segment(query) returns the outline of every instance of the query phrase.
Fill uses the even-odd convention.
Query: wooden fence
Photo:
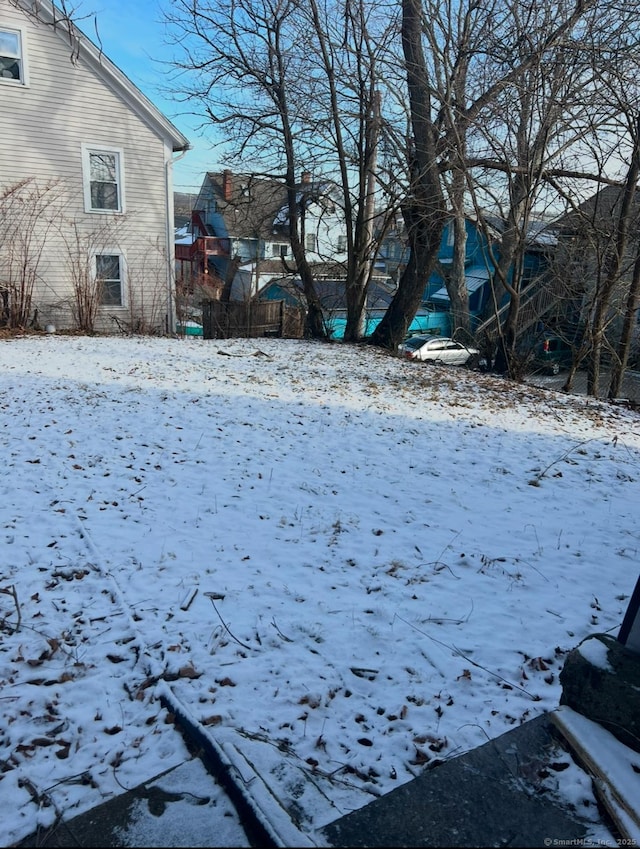
[[[283,301],[244,302],[211,300],[203,302],[203,338],[208,339],[269,337],[301,338],[304,330],[304,313],[301,308],[288,305]]]

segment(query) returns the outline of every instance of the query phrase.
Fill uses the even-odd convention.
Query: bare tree
[[[255,161],[264,163],[271,175],[277,174],[286,185],[290,243],[307,302],[307,334],[320,339],[326,336],[322,308],[306,253],[301,227],[304,210],[297,186],[306,148],[302,105],[309,97],[301,94],[305,80],[303,58],[307,38],[299,23],[299,0],[190,0],[174,0],[174,10],[166,17],[184,48],[184,57],[176,62],[177,67],[191,75],[183,90],[185,97],[203,107],[208,119],[219,128],[225,130],[239,160],[251,155]]]
[[[613,399],[618,397],[620,392],[624,375],[626,371],[631,351],[634,329],[637,323],[637,317],[640,306],[640,241],[636,239],[636,254],[631,281],[625,305],[622,330],[611,369],[610,385],[608,391],[608,398]]]
[[[126,276],[127,291],[125,300],[127,309],[126,319],[116,314],[111,315],[112,319],[126,334],[161,335],[166,332],[167,297],[166,284],[167,251],[164,238],[141,240],[138,244],[142,260],[135,268],[130,268]]]
[[[442,3],[430,3],[427,12],[428,26],[425,31],[436,89],[442,130],[447,138],[446,153],[443,159],[447,166],[442,171],[445,193],[450,208],[453,233],[453,259],[450,268],[440,268],[449,296],[452,335],[462,332],[468,339],[471,331],[466,273],[468,172],[469,141],[467,128],[460,118],[476,85],[474,70],[490,39],[492,17],[478,0],[460,3],[455,0],[447,0]]]
[[[40,185],[35,178],[30,178],[0,189],[0,290],[2,323],[11,328],[23,328],[38,320],[32,313],[34,290],[40,278],[40,271],[48,233],[55,225],[63,207],[59,181],[51,181]]]
[[[298,174],[307,163],[331,162],[332,176],[339,175],[347,226],[347,339],[360,339],[364,305],[376,246],[371,227],[375,183],[388,189],[385,212],[395,213],[389,167],[378,170],[376,155],[380,138],[402,172],[396,181],[410,254],[388,310],[371,340],[392,350],[404,337],[437,261],[444,225],[452,217],[455,235],[454,264],[445,277],[455,330],[470,331],[465,269],[465,199],[493,196],[502,190],[504,227],[495,259],[497,287],[496,306],[508,292],[509,310],[501,330],[506,354],[513,354],[517,337],[524,249],[529,220],[542,190],[554,185],[553,180],[585,177],[585,167],[570,167],[579,145],[587,152],[603,120],[610,120],[603,98],[594,98],[593,69],[585,58],[600,55],[606,45],[630,43],[634,9],[620,10],[609,0],[534,0],[492,0],[488,4],[473,0],[398,0],[385,27],[375,17],[378,4],[361,0],[337,0],[323,4],[316,0],[232,0],[175,0],[171,20],[187,56],[178,66],[193,80],[185,96],[203,106],[209,120],[225,131],[239,160],[251,157],[273,174],[279,167],[288,192],[291,244],[309,306],[308,332],[323,336],[322,310],[304,249],[304,211],[296,186]],[[395,96],[385,79],[396,79],[399,61],[394,43],[395,8],[399,11],[404,79]],[[408,99],[408,115],[397,108]]]
[[[376,4],[360,0],[344,3],[342,15],[337,4],[318,4],[317,0],[310,0],[308,7],[318,55],[319,77],[317,83],[324,95],[317,106],[326,113],[325,127],[317,127],[325,142],[320,143],[323,168],[333,168],[339,177],[347,251],[346,274],[346,293],[347,320],[344,337],[346,341],[357,341],[364,336],[367,293],[379,244],[374,226],[376,215],[377,169],[382,119],[379,63],[387,59],[389,39],[394,32],[393,21],[382,24],[375,17]]]
[[[640,124],[634,131],[634,146],[625,184],[622,194],[618,217],[615,223],[615,237],[605,257],[604,279],[595,303],[591,327],[591,349],[589,359],[587,390],[588,394],[596,396],[599,394],[599,383],[602,352],[607,316],[614,290],[619,281],[627,250],[632,219],[634,212],[634,201],[637,184],[640,174]]]
[[[75,328],[84,333],[93,335],[96,331],[96,321],[103,302],[103,281],[96,269],[96,256],[104,253],[107,246],[111,250],[118,242],[118,232],[124,225],[124,219],[105,218],[101,226],[97,227],[97,221],[91,229],[87,230],[78,219],[65,219],[59,229],[65,248],[65,261],[72,289],[70,306],[73,317]]]
[[[421,301],[425,285],[435,264],[448,212],[439,168],[438,129],[433,117],[433,95],[423,45],[423,18],[421,0],[402,0],[402,44],[405,61],[411,125],[411,146],[408,165],[409,183],[408,196],[401,205],[409,246],[409,258],[395,294],[382,320],[372,335],[372,343],[394,350],[404,337]]]
[[[403,49],[410,102],[412,133],[412,179],[403,210],[408,226],[411,252],[421,255],[410,259],[394,300],[374,335],[374,341],[386,347],[395,347],[402,338],[419,304],[424,284],[434,266],[447,213],[446,199],[441,176],[452,169],[452,164],[464,157],[467,173],[472,164],[480,165],[479,159],[465,157],[465,143],[471,128],[486,117],[500,97],[520,87],[524,91],[534,70],[543,67],[551,51],[580,39],[582,26],[594,9],[597,0],[570,0],[557,4],[494,3],[482,8],[483,14],[476,22],[492,34],[473,69],[473,88],[468,87],[464,107],[460,103],[460,90],[453,83],[460,79],[436,74],[430,59],[434,44],[439,45],[445,37],[433,29],[438,16],[426,13],[420,0],[402,0]],[[514,172],[520,176],[512,182],[512,206],[519,222],[532,201],[526,182],[534,184],[541,178],[535,159],[527,161],[526,171],[517,166]],[[518,228],[512,228],[511,243],[506,245],[513,261],[518,251]],[[527,17],[526,26],[517,26],[516,11]],[[510,169],[513,163],[502,163],[497,168]],[[527,49],[517,49],[523,39]],[[539,139],[543,142],[547,135],[542,131]],[[480,45],[468,34],[471,44]],[[431,52],[425,53],[425,41]],[[416,268],[421,278],[416,281]],[[525,173],[529,175],[522,186]]]
[[[587,356],[587,393],[597,396],[600,391],[602,362],[605,357],[611,361],[609,396],[613,398],[618,394],[628,359],[639,301],[640,277],[637,188],[640,177],[640,116],[637,110],[636,60],[633,53],[626,50],[628,39],[625,29],[620,28],[606,44],[599,38],[598,50],[593,53],[597,91],[608,121],[590,147],[593,160],[598,163],[602,183],[607,172],[624,169],[623,180],[610,180],[609,188],[599,189],[595,196],[576,210],[572,217],[571,229],[589,267],[582,280],[586,282],[578,349],[580,357]],[[576,368],[570,372],[565,387],[570,389]]]

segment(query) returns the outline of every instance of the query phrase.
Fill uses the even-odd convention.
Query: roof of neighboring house
[[[255,272],[256,268],[260,274],[287,274],[295,272],[295,262],[278,258],[262,259],[257,261],[252,261],[244,263],[240,266],[240,270]]]
[[[564,234],[583,231],[587,228],[596,229],[602,238],[610,238],[614,235],[623,202],[624,186],[605,186],[579,205],[577,209],[573,210],[559,220],[558,225]],[[633,219],[637,221],[640,211],[640,192],[636,189],[633,205]]]
[[[162,137],[171,142],[173,152],[186,151],[191,147],[189,141],[171,122],[134,84],[77,25],[69,21],[51,0],[39,0],[37,5],[27,0],[21,0],[20,7],[27,16],[41,21],[54,29],[58,36],[72,46],[72,50],[111,88],[115,91],[130,108]]]
[[[558,227],[556,223],[551,223],[547,221],[530,221],[527,227],[526,234],[526,242],[528,247],[537,247],[544,248],[557,246],[558,240]]]
[[[243,173],[235,174],[227,169],[222,172],[208,172],[205,179],[215,197],[217,214],[221,217],[227,235],[232,238],[261,239],[265,241],[289,240],[288,227],[289,223],[287,189],[283,180]],[[304,200],[307,208],[312,204],[321,202],[330,194],[331,184],[326,181],[313,181],[308,174],[296,185],[298,203]],[[202,189],[198,202],[203,203]],[[208,220],[212,219],[209,212]]]
[[[175,228],[175,239],[174,237],[175,244],[191,245],[195,241],[196,237],[190,230],[189,225],[185,225],[180,227]]]
[[[317,294],[325,310],[346,310],[346,303],[344,269],[342,269],[342,274],[337,276],[323,275],[316,276],[317,265],[329,265],[316,263],[313,267],[314,271],[314,286]],[[395,290],[393,284],[390,284],[388,278],[373,277],[367,291],[367,309],[387,309]],[[273,279],[260,291],[260,296],[264,296],[268,289],[275,286],[291,294],[294,298],[304,300],[304,295],[299,277],[291,274],[280,278]]]
[[[309,264],[315,281],[318,285],[323,281],[338,282],[344,291],[347,270],[344,262],[321,261]],[[260,273],[282,272],[283,277],[295,276],[297,272],[295,260],[276,257],[271,259],[261,259],[243,263],[242,269],[255,271],[257,265]],[[384,275],[374,275],[373,280],[380,281],[389,279]]]
[[[483,265],[478,265],[465,269],[465,279],[468,292],[470,295],[477,290],[490,279],[491,273],[487,267]],[[446,287],[444,286],[431,294],[430,299],[437,300],[450,301]]]
[[[527,223],[525,231],[525,240],[527,248],[546,248],[556,246],[558,239],[558,225],[556,221],[552,222],[542,219],[530,219]],[[504,231],[506,222],[502,217],[490,214],[486,214],[485,219],[494,232],[494,238],[499,239]]]

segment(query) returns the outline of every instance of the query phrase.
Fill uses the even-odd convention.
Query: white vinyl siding
[[[18,29],[6,28],[0,21],[0,83],[4,83],[26,85],[26,74],[22,32]]]
[[[123,152],[119,149],[112,149],[106,146],[88,145],[82,145],[83,183],[85,207],[86,212],[125,212],[124,195],[124,179]]]
[[[137,104],[126,99],[81,50],[76,63],[70,61],[68,43],[52,28],[36,23],[10,4],[0,2],[2,13],[0,28],[22,30],[23,46],[27,40],[28,86],[0,83],[2,142],[0,146],[0,187],[34,180],[40,194],[50,185],[52,202],[44,216],[66,226],[48,227],[46,246],[41,255],[33,304],[41,324],[49,321],[61,329],[74,326],[74,289],[69,268],[89,263],[96,254],[118,253],[126,259],[126,282],[124,286],[126,317],[117,313],[122,322],[142,317],[144,325],[165,329],[172,259],[169,240],[173,233],[173,219],[166,195],[167,187],[171,193],[172,140],[161,135]],[[86,195],[89,172],[83,150],[118,154],[120,170],[119,183],[121,213],[108,210],[92,211]],[[98,332],[118,332],[118,328],[111,317],[115,310],[100,310]],[[71,253],[85,251],[78,261]]]

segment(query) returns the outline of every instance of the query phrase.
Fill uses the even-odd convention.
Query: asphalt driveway
[[[628,370],[625,375],[619,396],[620,400],[626,399],[635,403],[640,403],[640,372]],[[528,384],[561,391],[567,378],[567,371],[555,376],[539,374],[531,374],[525,379]],[[587,376],[585,371],[578,371],[575,377],[572,394],[586,394]],[[610,376],[608,371],[602,371],[600,378],[600,398],[606,399],[609,385]]]

